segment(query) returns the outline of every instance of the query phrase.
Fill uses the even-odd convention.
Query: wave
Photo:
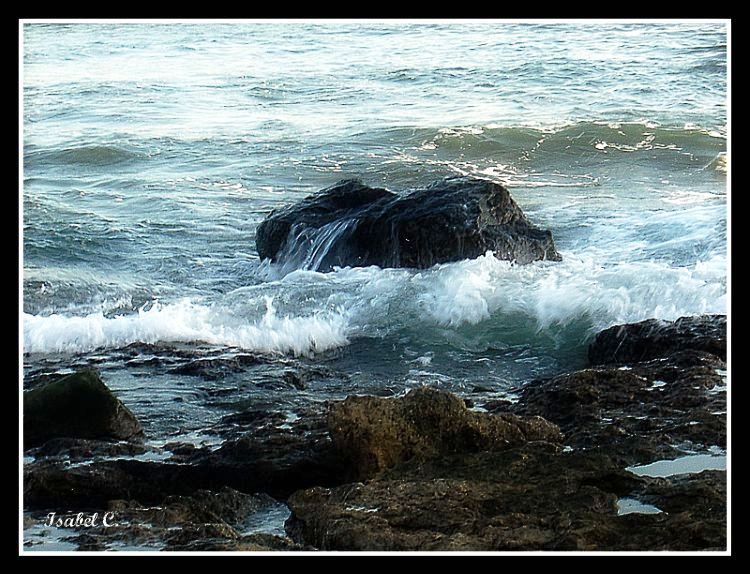
[[[469,154],[470,157],[484,157],[494,154],[512,153],[521,155],[533,153],[564,153],[571,155],[583,152],[600,155],[607,148],[623,152],[651,151],[660,149],[698,153],[709,150],[716,150],[713,155],[726,148],[726,128],[711,128],[690,124],[667,126],[655,122],[645,121],[639,122],[585,121],[547,126],[536,125],[524,126],[508,126],[496,125],[431,128],[397,128],[361,135],[365,137],[372,137],[375,141],[402,142],[432,151]]]
[[[712,168],[716,171],[723,173],[727,173],[728,169],[726,152],[722,152],[717,155],[715,159],[710,162],[707,167]]]
[[[645,120],[636,122],[611,122],[589,121],[551,125],[499,125],[495,124],[436,128],[395,128],[361,132],[352,137],[352,149],[379,150],[375,155],[380,161],[364,163],[360,171],[396,184],[413,185],[415,180],[421,182],[456,173],[489,178],[512,187],[530,188],[535,187],[575,188],[598,187],[603,180],[622,177],[622,169],[630,170],[633,178],[650,177],[655,170],[666,176],[700,171],[718,156],[727,152],[726,127],[705,127],[692,124],[664,125]],[[345,154],[334,158],[352,174],[357,173],[358,161]]]
[[[346,318],[335,313],[300,316],[278,316],[269,296],[264,315],[258,320],[250,323],[229,313],[225,310],[199,304],[186,300],[171,304],[155,304],[150,310],[141,310],[136,314],[108,318],[101,312],[80,316],[53,315],[45,316],[23,314],[24,351],[30,353],[79,353],[101,348],[121,347],[136,342],[152,343],[159,342],[199,342],[266,353],[290,353],[296,355],[306,355],[348,344],[345,334]]]
[[[384,150],[421,150],[441,156],[496,159],[504,155],[527,158],[530,154],[561,153],[572,155],[580,152],[601,156],[604,151],[635,152],[649,152],[655,150],[670,150],[714,157],[726,149],[727,126],[703,126],[693,123],[669,125],[650,120],[628,121],[596,120],[571,122],[500,124],[436,126],[402,126],[361,130],[347,134],[345,147],[341,145],[341,135],[337,133],[335,141],[325,137],[312,141],[302,139],[299,133],[292,132],[288,123],[276,120],[267,120],[261,126],[261,133],[252,137],[230,133],[198,137],[187,133],[181,136],[139,137],[135,134],[121,134],[127,143],[95,143],[79,144],[63,143],[49,148],[27,144],[24,150],[25,162],[36,164],[109,165],[145,159],[161,151],[179,157],[192,152],[231,156],[237,145],[257,147],[257,153],[288,152],[290,146],[304,145],[306,150],[313,154],[335,155],[337,149],[349,159],[359,151]]]
[[[134,314],[109,317],[100,312],[79,316],[55,314],[47,316],[24,314],[24,342],[27,353],[83,352],[102,347],[120,347],[135,342],[199,342],[273,354],[311,355],[348,345],[352,339],[405,335],[425,342],[450,341],[457,332],[485,338],[486,346],[522,340],[531,345],[539,333],[556,338],[581,338],[581,324],[588,325],[588,335],[614,324],[657,318],[671,320],[685,315],[726,312],[726,255],[718,252],[692,265],[675,267],[669,261],[636,261],[604,264],[596,253],[563,253],[563,262],[538,262],[523,266],[500,260],[488,253],[475,259],[440,265],[427,270],[364,268],[343,268],[325,274],[309,270],[297,270],[280,279],[237,289],[209,305],[184,300],[169,304],[157,303]]]
[[[691,267],[673,267],[667,263],[651,261],[603,265],[594,257],[565,254],[562,264],[542,262],[529,266],[518,266],[496,259],[490,253],[456,267],[444,266],[435,270],[436,281],[429,281],[419,300],[422,310],[436,323],[447,326],[474,325],[497,316],[523,316],[532,322],[538,331],[566,325],[582,318],[590,321],[592,333],[614,324],[636,321],[648,318],[675,319],[684,315],[707,313],[724,313],[726,304],[726,259],[718,255]]]
[[[73,165],[96,166],[110,166],[143,159],[146,155],[115,145],[92,144],[73,147],[35,149],[29,146],[25,149],[24,161],[27,167],[41,165]]]

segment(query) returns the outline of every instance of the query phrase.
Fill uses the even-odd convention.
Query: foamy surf
[[[667,261],[602,262],[596,250],[585,250],[578,253],[563,253],[563,262],[537,262],[522,266],[495,258],[490,252],[475,259],[441,265],[425,270],[366,268],[343,268],[325,274],[309,270],[297,270],[277,280],[240,288],[217,299],[211,305],[184,300],[173,303],[159,303],[131,314],[108,317],[101,311],[83,314],[24,315],[24,344],[26,352],[83,352],[97,348],[122,346],[135,342],[200,342],[274,354],[310,355],[346,345],[356,337],[384,337],[400,331],[417,329],[430,338],[441,337],[444,329],[454,330],[486,322],[500,325],[512,324],[526,332],[557,330],[583,320],[591,333],[614,324],[631,322],[653,317],[668,320],[695,313],[726,313],[726,255],[717,253],[690,266],[674,266]],[[266,276],[270,269],[267,261],[257,271]]]
[[[26,352],[82,352],[103,347],[117,347],[136,342],[200,342],[274,354],[310,355],[346,345],[355,337],[383,337],[402,331],[418,330],[429,338],[446,336],[444,329],[455,330],[482,323],[509,325],[528,333],[563,329],[573,323],[584,321],[591,333],[614,324],[653,318],[672,320],[684,315],[726,312],[726,257],[718,253],[691,266],[674,266],[667,261],[635,261],[604,264],[594,250],[563,254],[563,262],[537,262],[523,266],[495,258],[491,252],[475,259],[441,265],[425,270],[366,268],[343,268],[327,274],[300,269],[278,280],[236,289],[210,305],[184,300],[174,303],[160,303],[132,314],[108,317],[100,311],[83,315],[24,315],[24,341]],[[259,268],[259,273],[268,274],[268,262]]]
[[[39,316],[23,314],[24,351],[32,353],[85,352],[100,348],[120,347],[137,342],[149,343],[162,342],[200,342],[266,353],[280,353],[306,355],[345,345],[348,341],[345,334],[346,320],[344,316],[335,313],[300,316],[278,316],[269,297],[265,314],[254,322],[232,315],[226,311],[184,300],[173,304],[155,304],[150,310],[140,310],[135,314],[107,318],[100,312],[79,316],[61,315]]]
[[[698,313],[726,313],[726,259],[721,256],[715,256],[692,267],[675,267],[663,262],[627,262],[605,265],[589,254],[563,254],[563,263],[538,262],[524,267],[496,259],[490,252],[479,258],[453,265],[445,265],[415,279],[424,286],[418,302],[426,317],[440,325],[454,327],[477,324],[495,317],[515,315],[525,317],[540,331],[555,326],[564,326],[583,317],[590,322],[592,330],[603,329],[613,324],[636,321],[651,317],[670,320],[686,315]]]

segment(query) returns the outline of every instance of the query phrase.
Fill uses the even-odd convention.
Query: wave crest
[[[33,353],[84,352],[104,347],[121,347],[136,342],[150,343],[161,342],[201,342],[267,353],[291,353],[295,355],[308,355],[348,344],[346,334],[347,318],[341,313],[316,314],[304,316],[278,316],[270,296],[266,302],[266,312],[260,320],[248,323],[245,319],[231,315],[224,310],[198,304],[185,300],[172,304],[156,304],[148,310],[140,310],[135,314],[107,318],[100,312],[82,316],[56,315],[42,316],[23,314],[24,351]]]

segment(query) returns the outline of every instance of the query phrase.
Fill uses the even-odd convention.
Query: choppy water
[[[434,382],[461,392],[478,384],[500,392],[537,376],[583,365],[587,339],[598,330],[619,322],[727,311],[726,28],[721,24],[519,24],[491,23],[130,24],[26,24],[23,36],[23,339],[27,368],[84,354],[103,357],[104,377],[145,421],[152,436],[198,430],[215,407],[193,377],[139,371],[112,357],[130,343],[171,343],[299,357],[335,368],[350,376],[292,395],[260,388],[245,396],[257,401],[312,400]],[[258,260],[254,240],[256,226],[271,209],[294,202],[347,176],[399,191],[459,173],[502,181],[534,224],[551,229],[564,261],[515,266],[488,256],[423,270],[365,268],[284,273]],[[211,389],[236,388],[241,375],[211,383]]]

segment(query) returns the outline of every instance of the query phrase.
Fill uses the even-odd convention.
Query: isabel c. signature
[[[117,526],[115,519],[115,514],[112,512],[105,512],[100,515],[97,511],[89,514],[81,512],[74,514],[65,514],[59,515],[54,512],[49,512],[45,521],[45,526],[49,527],[66,528],[88,528],[101,526],[106,527]]]

